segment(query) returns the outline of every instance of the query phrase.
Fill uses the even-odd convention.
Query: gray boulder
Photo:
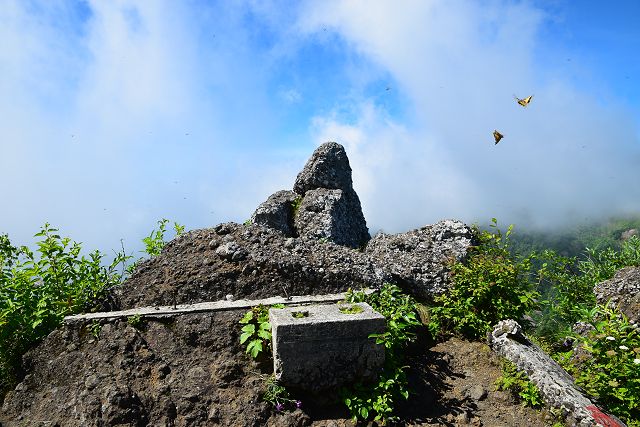
[[[636,323],[640,321],[640,267],[626,267],[617,271],[612,279],[601,282],[595,286],[594,290],[598,303],[605,304],[609,301],[617,306],[632,322]]]
[[[349,193],[339,189],[329,189],[319,188],[307,191],[304,197],[294,220],[295,228],[299,235],[304,235],[317,238],[324,238],[340,245],[356,248],[365,244],[370,238],[361,211],[359,201],[354,192]]]
[[[334,142],[327,142],[316,149],[294,183],[294,192],[280,191],[270,196],[252,215],[252,223],[275,229],[290,237],[307,236],[315,239],[324,238],[334,243],[353,248],[363,247],[370,238],[358,195],[354,190],[352,184],[352,171],[344,147]],[[301,200],[301,204],[296,205],[297,200]]]
[[[251,221],[253,224],[265,226],[279,231],[289,237],[296,235],[293,225],[293,207],[298,195],[291,191],[282,190],[273,194],[264,202],[258,207],[251,217]]]
[[[304,195],[307,191],[319,188],[332,189],[339,189],[347,192],[353,190],[352,185],[352,170],[349,164],[349,161],[343,146],[334,142],[327,142],[318,147],[314,152],[303,169],[298,175],[293,188],[294,192],[300,195]]]
[[[387,281],[400,284],[413,294],[422,298],[429,299],[446,291],[449,287],[448,273],[452,262],[457,261],[462,261],[466,258],[468,249],[475,244],[476,239],[471,228],[459,221],[453,220],[444,220],[437,223],[407,232],[392,235],[381,233],[373,237],[366,247],[365,252],[372,263],[375,271],[381,271]]]

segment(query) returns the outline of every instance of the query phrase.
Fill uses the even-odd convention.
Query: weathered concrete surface
[[[294,296],[288,298],[282,297],[275,297],[252,300],[241,299],[237,300],[228,299],[216,301],[193,304],[185,304],[170,306],[141,307],[125,310],[89,313],[67,316],[64,318],[64,322],[84,321],[89,320],[126,318],[137,315],[143,318],[165,318],[185,314],[244,309],[262,305],[268,306],[276,304],[293,305],[316,303],[338,302],[345,299],[345,293],[336,293],[338,294]],[[364,294],[370,294],[374,290],[366,289]]]
[[[384,363],[384,348],[368,335],[385,331],[385,318],[365,303],[345,304],[344,307],[358,306],[363,310],[358,313],[342,313],[338,304],[289,307],[282,309],[270,309],[269,314],[272,327],[272,336],[275,376],[282,384],[316,392],[326,389],[332,389],[358,379],[373,379]],[[294,317],[295,312],[304,317]]]
[[[625,425],[617,419],[603,413],[574,383],[573,378],[541,349],[530,341],[524,334],[519,324],[513,320],[503,320],[496,325],[487,338],[491,349],[516,365],[519,370],[525,372],[529,378],[538,388],[542,397],[547,405],[561,410],[570,425],[584,427],[598,426],[605,427],[624,427]]]

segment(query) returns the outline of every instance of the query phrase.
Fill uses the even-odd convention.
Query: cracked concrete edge
[[[93,320],[127,318],[131,316],[137,316],[150,318],[157,317],[169,317],[186,314],[232,310],[236,310],[250,308],[261,304],[267,306],[275,304],[294,305],[336,302],[344,300],[346,293],[337,293],[335,294],[292,296],[288,298],[280,296],[253,300],[248,300],[244,299],[234,300],[229,299],[192,304],[181,304],[173,306],[149,306],[119,311],[101,312],[81,314],[68,316],[64,317],[64,322],[68,323],[82,321]],[[372,289],[365,289],[364,292],[369,294],[375,291]]]

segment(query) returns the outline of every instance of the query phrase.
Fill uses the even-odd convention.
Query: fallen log
[[[540,348],[529,340],[524,334],[520,325],[515,320],[503,320],[498,323],[488,337],[488,343],[492,350],[507,359],[515,365],[519,371],[525,372],[531,382],[537,386],[543,399],[548,406],[559,409],[569,425],[583,427],[625,427],[624,423],[615,417],[605,413],[595,405],[575,383],[572,377],[557,363]]]

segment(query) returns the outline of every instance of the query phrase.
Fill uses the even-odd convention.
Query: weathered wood
[[[336,294],[293,296],[288,298],[279,296],[262,299],[250,300],[241,299],[237,300],[224,300],[191,304],[185,304],[173,306],[143,307],[119,311],[89,313],[69,316],[64,317],[65,322],[107,319],[127,318],[131,316],[150,317],[170,317],[178,315],[195,313],[245,309],[262,304],[267,306],[275,304],[293,305],[329,302],[336,302],[345,299],[345,293],[338,293]],[[367,289],[365,293],[370,294],[373,290]]]
[[[576,386],[572,377],[558,364],[539,347],[531,342],[523,333],[520,325],[515,320],[503,320],[496,325],[488,338],[489,344],[492,350],[509,360],[521,371],[526,373],[530,381],[536,385],[543,399],[547,405],[560,410],[571,426],[590,427],[625,427],[624,423],[614,417],[604,413]]]

